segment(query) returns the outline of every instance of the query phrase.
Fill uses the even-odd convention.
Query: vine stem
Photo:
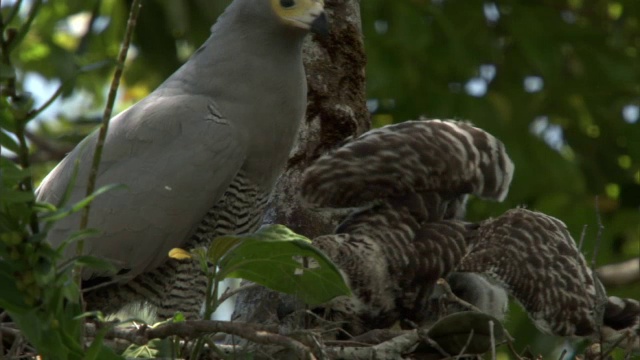
[[[95,189],[96,179],[107,133],[109,126],[109,122],[111,118],[117,92],[123,72],[126,59],[134,30],[136,26],[139,13],[142,6],[142,0],[134,0],[131,6],[125,34],[121,48],[118,57],[104,112],[100,129],[88,178],[86,194],[88,196],[92,194]],[[91,203],[83,209],[80,225],[80,231],[87,228]],[[79,240],[76,245],[76,254],[82,255],[84,247],[84,240]],[[80,287],[81,279],[81,266],[77,266],[75,270],[75,278],[76,282]]]

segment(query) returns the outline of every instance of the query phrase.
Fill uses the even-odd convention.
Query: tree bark
[[[325,0],[331,28],[329,37],[324,38],[317,36],[307,37],[304,49],[304,61],[307,75],[308,97],[306,120],[301,127],[295,147],[292,151],[286,171],[281,177],[274,191],[271,204],[264,223],[277,223],[284,224],[296,231],[311,238],[332,232],[335,223],[328,215],[306,208],[300,203],[298,196],[302,175],[305,169],[318,157],[350,137],[357,136],[370,129],[370,118],[366,107],[365,86],[365,59],[358,0]]]
[[[357,136],[370,129],[370,118],[366,106],[365,83],[365,67],[366,61],[361,26],[359,0],[325,0],[325,6],[330,25],[330,34],[324,38],[315,35],[307,38],[304,48],[304,61],[307,75],[308,95],[306,118],[300,129],[296,145],[292,151],[288,164],[274,191],[269,209],[265,218],[265,224],[284,224],[297,232],[310,238],[325,234],[332,233],[337,223],[337,215],[306,208],[300,201],[299,192],[303,171],[316,159],[348,138]],[[278,314],[284,303],[286,307],[297,306],[295,299],[261,288],[255,288],[239,294],[232,320],[264,324],[279,324]]]

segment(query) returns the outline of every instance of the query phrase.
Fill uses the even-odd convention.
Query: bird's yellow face
[[[326,34],[328,30],[327,20],[324,11],[324,0],[271,0],[271,6],[278,17],[284,22],[292,26],[300,28],[321,34]]]

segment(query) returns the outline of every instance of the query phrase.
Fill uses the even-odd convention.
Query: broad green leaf
[[[343,295],[350,295],[350,291],[337,267],[320,251],[312,246],[309,240],[280,225],[275,225],[263,229],[253,234],[235,237],[242,240],[225,254],[219,263],[221,278],[241,278],[249,280],[278,291],[296,295],[308,304],[315,305],[327,302],[335,297]]]
[[[431,327],[427,333],[428,337],[437,342],[439,346],[449,354],[459,354],[465,348],[464,354],[483,354],[491,349],[491,334],[489,321],[493,321],[493,332],[494,344],[500,345],[504,338],[504,330],[501,323],[495,318],[487,314],[476,312],[466,311],[452,314],[442,318]]]
[[[216,265],[224,255],[232,248],[242,241],[242,238],[237,236],[222,236],[214,239],[214,240],[207,250],[207,260]]]

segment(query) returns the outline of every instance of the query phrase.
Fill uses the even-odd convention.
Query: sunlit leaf
[[[189,259],[193,256],[187,251],[179,248],[174,248],[169,251],[168,256],[171,258],[179,260]]]

